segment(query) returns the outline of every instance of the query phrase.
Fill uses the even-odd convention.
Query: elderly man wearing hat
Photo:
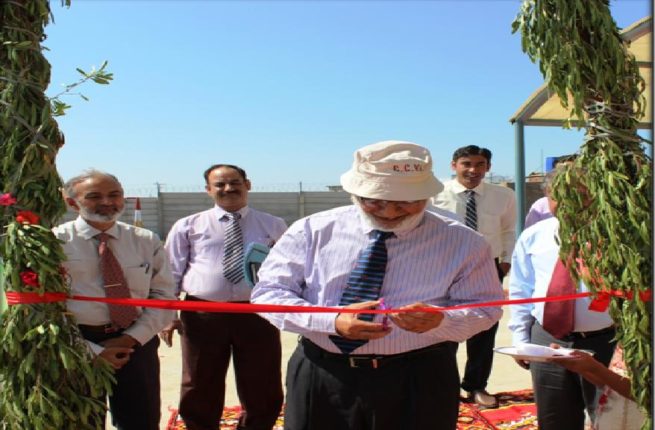
[[[341,177],[343,188],[352,195],[353,205],[311,215],[294,223],[275,245],[259,272],[259,281],[252,293],[252,303],[304,306],[328,306],[350,310],[342,313],[278,313],[262,315],[278,327],[301,335],[298,346],[288,364],[285,430],[456,429],[459,400],[459,380],[454,345],[490,327],[502,317],[500,307],[477,307],[433,311],[438,308],[492,301],[502,299],[502,291],[490,253],[490,249],[484,238],[457,222],[425,210],[428,199],[444,187],[432,174],[432,159],[427,149],[409,142],[385,141],[356,150],[352,168]],[[380,308],[398,310],[388,315],[350,312]]]

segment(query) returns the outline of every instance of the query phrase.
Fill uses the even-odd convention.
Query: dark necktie
[[[465,225],[469,227],[474,230],[477,230],[477,210],[475,196],[475,191],[471,190],[466,190],[465,193],[467,197],[466,204]]]
[[[565,301],[545,302],[544,307],[542,326],[546,331],[556,338],[561,339],[572,332],[574,327],[574,300],[563,300]],[[547,297],[567,295],[574,294],[576,291],[575,286],[568,270],[559,257],[555,266],[547,292]]]
[[[385,274],[387,261],[386,239],[393,236],[393,232],[374,231],[373,239],[361,253],[355,266],[349,277],[339,304],[343,306],[366,301],[372,301],[378,299]],[[369,340],[356,340],[348,339],[335,335],[329,337],[344,354],[349,354],[358,347],[365,344]],[[370,321],[374,318],[374,314],[359,314],[359,319]]]
[[[112,251],[109,247],[107,242],[110,237],[107,233],[101,233],[96,236],[99,240],[99,245],[98,249],[100,260],[101,271],[104,283],[105,295],[109,298],[131,298],[130,292],[121,267]],[[108,304],[110,319],[113,325],[122,329],[129,327],[138,316],[138,312],[134,306],[128,306]]]
[[[243,267],[244,255],[242,231],[239,224],[240,214],[236,213],[228,213],[224,216],[228,218],[226,230],[223,261],[223,274],[226,279],[235,284],[239,283],[244,278]]]

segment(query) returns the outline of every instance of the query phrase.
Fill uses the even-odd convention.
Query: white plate
[[[550,356],[538,355],[528,355],[522,354],[518,352],[516,347],[498,347],[493,349],[495,352],[503,354],[508,355],[516,359],[535,362],[547,362],[549,358],[556,357],[563,357],[569,354],[555,354]],[[584,352],[593,356],[594,352],[593,351],[577,349],[576,351]],[[572,351],[572,349],[565,349],[568,351]]]

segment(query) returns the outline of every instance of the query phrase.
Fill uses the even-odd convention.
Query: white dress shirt
[[[175,300],[174,285],[166,253],[157,235],[151,231],[121,222],[116,222],[106,233],[114,239],[108,239],[108,245],[121,266],[132,298],[139,299],[152,299]],[[95,297],[106,297],[98,252],[99,239],[95,238],[101,231],[91,226],[80,216],[75,220],[59,225],[52,230],[55,236],[64,242],[63,248],[68,260],[63,264],[71,278],[71,294]],[[174,316],[174,311],[158,309],[137,307],[139,318],[124,333],[131,336],[143,345],[170,323]],[[111,323],[108,305],[100,302],[70,300],[66,302],[68,310],[73,313],[78,324],[89,325],[102,325]],[[104,348],[91,343],[92,350],[98,354]]]
[[[251,289],[244,279],[235,285],[223,276],[223,258],[226,229],[229,221],[225,217],[226,211],[217,206],[208,210],[188,216],[177,221],[168,234],[165,247],[169,255],[173,274],[177,287],[177,294],[181,291],[205,300],[225,302],[246,301],[250,299]],[[288,227],[282,219],[246,206],[238,211],[241,215],[239,222],[243,236],[244,250],[250,242],[260,243],[271,247]]]
[[[474,189],[476,196],[477,222],[478,232],[482,234],[491,246],[493,258],[499,258],[499,262],[510,262],[515,240],[516,218],[516,201],[514,192],[509,188],[503,186],[482,182]],[[465,219],[466,209],[466,188],[455,179],[444,182],[444,190],[432,199],[433,205],[440,208],[456,213],[461,219]]]
[[[556,217],[540,221],[522,232],[516,244],[511,265],[509,287],[509,299],[517,299],[546,297],[548,288],[556,262],[559,257],[559,247],[555,239],[559,228],[559,222]],[[511,315],[509,325],[513,338],[513,344],[529,343],[531,328],[535,320],[541,324],[543,319],[544,302],[530,304],[514,304],[510,307]],[[574,332],[582,332],[599,330],[611,326],[612,322],[608,312],[597,312],[588,310],[591,298],[585,297],[576,300],[574,312]],[[589,291],[584,284],[580,282],[578,292],[584,292]]]
[[[503,294],[490,253],[489,246],[482,237],[456,221],[426,211],[422,221],[416,228],[386,240],[388,256],[387,268],[380,295],[389,307],[396,308],[417,302],[442,307],[459,304],[484,302],[502,299]],[[253,291],[251,302],[282,305],[338,307],[347,281],[360,253],[369,243],[372,231],[362,220],[356,206],[347,206],[315,214],[295,222],[280,239],[259,270],[259,281]],[[371,341],[355,350],[355,354],[392,354],[405,352],[445,341],[462,341],[492,326],[503,314],[499,306],[444,311],[445,317],[439,327],[420,334],[407,331],[392,325],[392,332],[384,338]],[[335,333],[335,313],[273,313],[262,315],[280,329],[302,334],[325,350],[339,352],[328,336]]]

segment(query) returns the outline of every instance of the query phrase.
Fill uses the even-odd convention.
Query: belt
[[[106,324],[100,325],[92,325],[78,324],[78,326],[82,331],[86,331],[90,333],[108,334],[122,331],[124,330],[117,327],[110,323]]]
[[[584,339],[593,337],[607,334],[611,334],[615,332],[615,326],[610,326],[599,330],[582,332],[572,332],[565,336],[563,340],[569,340]]]
[[[211,302],[215,302],[217,301],[208,300],[200,298],[196,296],[190,295],[187,294],[184,299],[186,301],[192,301]],[[250,301],[220,301],[218,302],[225,303],[240,303],[245,304],[250,303]]]
[[[310,341],[309,339],[302,337],[300,343],[306,355],[309,359],[318,358],[325,360],[344,364],[351,368],[363,368],[376,369],[394,362],[413,358],[425,353],[445,349],[456,343],[453,342],[444,342],[418,349],[402,353],[386,355],[378,355],[374,354],[366,355],[353,355],[334,353],[327,351]],[[449,349],[454,353],[454,348]]]

